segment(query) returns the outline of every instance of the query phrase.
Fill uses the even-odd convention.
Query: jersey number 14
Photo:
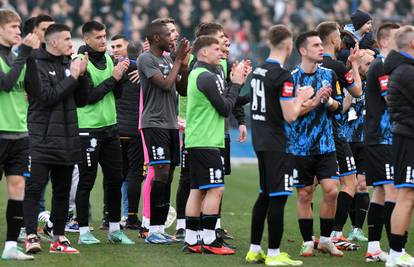
[[[265,89],[262,81],[258,79],[252,79],[251,82],[251,86],[253,90],[253,96],[252,103],[251,107],[252,111],[257,111],[259,108],[258,106],[260,101],[260,111],[260,112],[264,113],[266,112],[265,95]]]

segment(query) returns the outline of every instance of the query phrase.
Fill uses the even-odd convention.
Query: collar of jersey
[[[409,58],[410,59],[414,60],[414,57],[407,53],[403,51],[398,52],[405,57]]]
[[[284,66],[278,61],[274,59],[267,58],[266,61],[267,63],[278,64],[282,67]]]
[[[328,57],[333,58],[333,55],[330,53],[323,53],[324,58],[325,57]]]

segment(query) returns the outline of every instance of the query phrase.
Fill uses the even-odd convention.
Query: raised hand
[[[121,61],[115,66],[113,70],[112,75],[117,81],[121,80],[123,76],[127,70],[130,64],[129,59],[127,59],[122,61]]]
[[[30,33],[23,39],[23,44],[30,47],[34,49],[38,49],[40,46],[40,41],[36,34]]]
[[[304,102],[310,99],[314,94],[314,88],[311,86],[306,86],[298,88],[296,93],[296,97],[303,102]]]
[[[189,53],[191,48],[190,47],[189,41],[185,38],[184,38],[180,40],[180,44],[178,48],[177,47],[176,56],[177,59],[182,61],[183,62],[186,58]]]
[[[84,64],[80,58],[77,58],[71,62],[70,69],[71,76],[75,79],[78,79],[81,73],[81,71],[83,67],[82,65]]]

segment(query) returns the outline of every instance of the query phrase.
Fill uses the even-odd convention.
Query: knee
[[[312,201],[313,192],[305,189],[299,189],[298,192],[298,203],[302,205],[310,205]]]
[[[358,192],[365,192],[367,191],[367,187],[366,183],[365,176],[361,176],[363,177],[358,178],[358,187],[357,185]]]
[[[335,202],[337,198],[338,194],[338,190],[336,186],[332,186],[324,188],[323,197],[325,202]]]
[[[155,166],[154,167],[154,180],[164,183],[168,183],[168,182],[170,179],[170,165],[164,164],[160,164]]]
[[[218,188],[209,189],[207,192],[207,194],[216,198],[217,198],[221,199],[224,193],[224,187],[216,187]]]
[[[346,176],[345,178],[344,176],[341,182],[342,184],[342,190],[348,193],[353,196],[354,195],[356,190],[357,184],[356,180],[354,176]]]

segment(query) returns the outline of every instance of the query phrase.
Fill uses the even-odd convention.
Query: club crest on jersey
[[[72,74],[71,73],[69,69],[65,69],[65,73],[66,77],[68,77]]]
[[[352,84],[354,81],[353,77],[353,73],[352,70],[349,70],[346,74],[345,72],[345,76],[344,74],[346,80],[348,84]]]
[[[293,96],[293,92],[294,90],[293,91],[294,86],[293,88],[293,83],[291,82],[284,82],[283,86],[282,95],[282,96],[287,97],[291,97]]]
[[[379,76],[378,80],[381,90],[381,91],[385,91],[388,90],[388,85],[389,77],[388,75],[384,75],[380,77]]]
[[[90,146],[91,148],[95,148],[97,145],[97,139],[96,138],[92,138],[91,140],[90,138]]]

